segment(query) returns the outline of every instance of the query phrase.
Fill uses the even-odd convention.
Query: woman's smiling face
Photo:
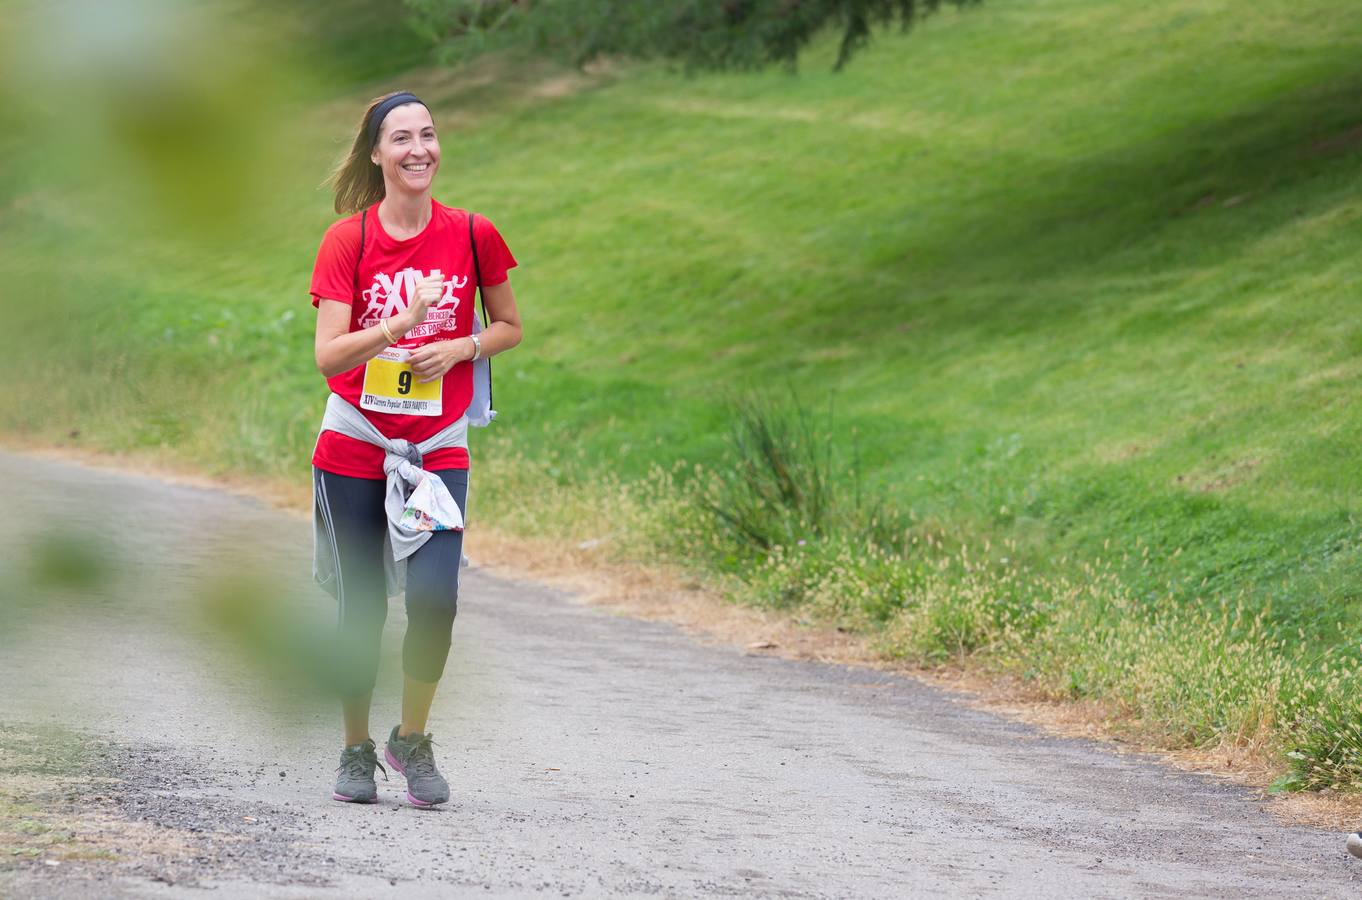
[[[388,194],[397,192],[420,193],[429,191],[439,165],[440,147],[431,116],[427,108],[419,103],[409,103],[391,110],[385,118],[378,141],[370,158],[382,170]]]

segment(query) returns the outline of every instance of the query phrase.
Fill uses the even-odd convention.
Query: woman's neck
[[[401,240],[413,237],[421,232],[430,221],[432,214],[431,196],[427,193],[412,195],[389,193],[381,202],[378,208],[378,214],[384,228],[393,237]]]

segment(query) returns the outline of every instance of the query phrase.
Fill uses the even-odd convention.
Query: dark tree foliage
[[[892,27],[906,28],[944,4],[962,6],[978,0],[406,0],[415,27],[439,46],[447,60],[470,57],[486,50],[519,45],[560,56],[580,64],[605,55],[666,58],[700,69],[752,68],[775,63],[793,66],[808,43],[823,30],[836,28],[842,35],[835,67],[840,68],[868,41],[875,28]]]

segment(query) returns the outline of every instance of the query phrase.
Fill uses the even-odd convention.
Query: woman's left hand
[[[415,375],[422,384],[440,379],[457,363],[471,359],[475,349],[471,338],[466,337],[430,343],[412,352],[409,360]]]

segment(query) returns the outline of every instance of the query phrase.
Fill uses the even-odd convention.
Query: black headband
[[[416,103],[426,106],[421,100],[411,93],[403,92],[394,95],[385,100],[376,107],[368,122],[367,130],[371,151],[376,144],[382,123],[388,114],[396,107],[410,103]]]

